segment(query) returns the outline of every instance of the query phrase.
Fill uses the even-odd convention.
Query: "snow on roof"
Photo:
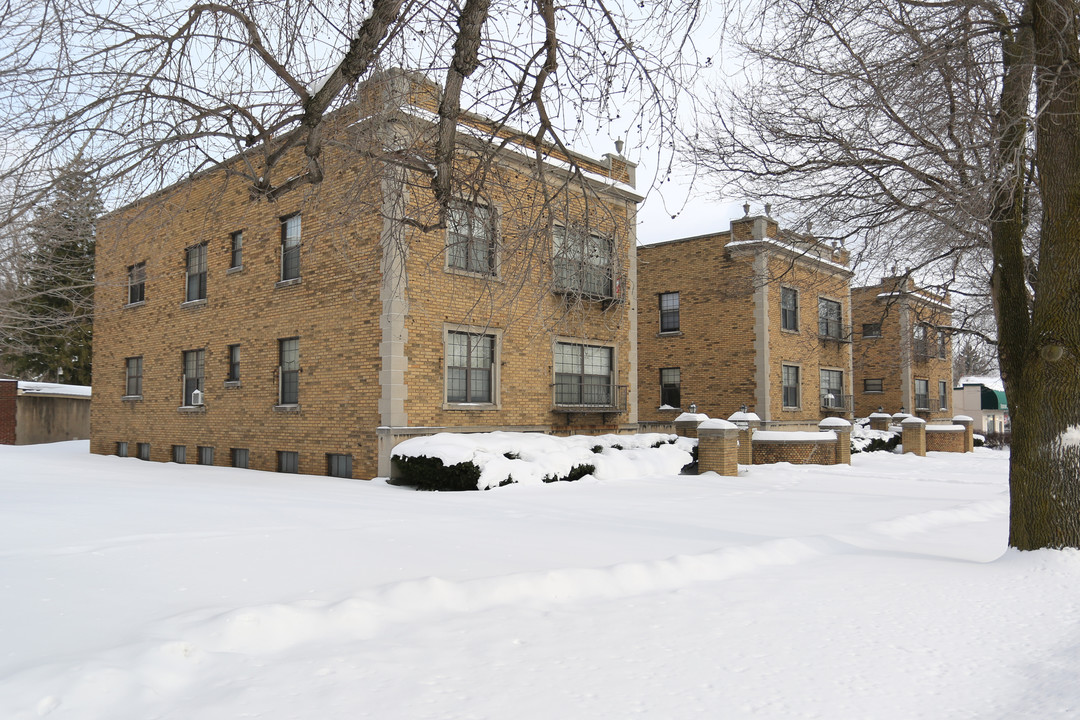
[[[21,394],[62,395],[70,396],[87,397],[91,397],[91,386],[28,381],[18,381],[18,389]]]
[[[1002,379],[998,376],[965,376],[960,378],[956,386],[961,387],[965,385],[981,385],[995,391],[1004,392],[1004,387]]]

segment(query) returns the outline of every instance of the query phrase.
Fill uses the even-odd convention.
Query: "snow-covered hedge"
[[[401,474],[401,482],[424,489],[441,490],[459,490],[488,489],[512,483],[535,483],[576,480],[590,475],[602,480],[676,474],[691,461],[696,440],[659,433],[628,435],[578,436],[560,437],[536,433],[493,432],[470,434],[442,433],[407,440],[394,447],[393,458]]]
[[[883,451],[892,452],[901,442],[902,438],[899,433],[889,430],[873,430],[864,422],[858,421],[852,426],[851,441],[851,453]]]

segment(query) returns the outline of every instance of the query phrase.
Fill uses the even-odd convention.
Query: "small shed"
[[[0,379],[0,444],[23,445],[89,438],[91,390],[90,386],[84,386]]]

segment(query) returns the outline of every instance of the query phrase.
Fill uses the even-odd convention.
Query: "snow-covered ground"
[[[144,462],[88,455],[85,442],[0,450],[0,718],[148,719],[565,718],[1058,718],[1080,714],[1080,552],[1007,553],[1007,454],[981,449],[967,455],[856,454],[851,467],[756,466],[735,477],[673,475],[510,486],[482,493],[427,493],[371,482]]]

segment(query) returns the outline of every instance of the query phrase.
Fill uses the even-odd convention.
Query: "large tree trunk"
[[[1036,159],[1043,212],[1038,269],[1026,341],[1022,341],[1011,322],[1018,308],[1005,308],[1002,313],[1003,358],[1013,431],[1010,471],[1011,502],[1010,545],[1022,549],[1080,547],[1080,443],[1067,441],[1065,433],[1071,427],[1080,425],[1080,43],[1076,18],[1078,7],[1074,0],[1032,0],[1037,93]]]

